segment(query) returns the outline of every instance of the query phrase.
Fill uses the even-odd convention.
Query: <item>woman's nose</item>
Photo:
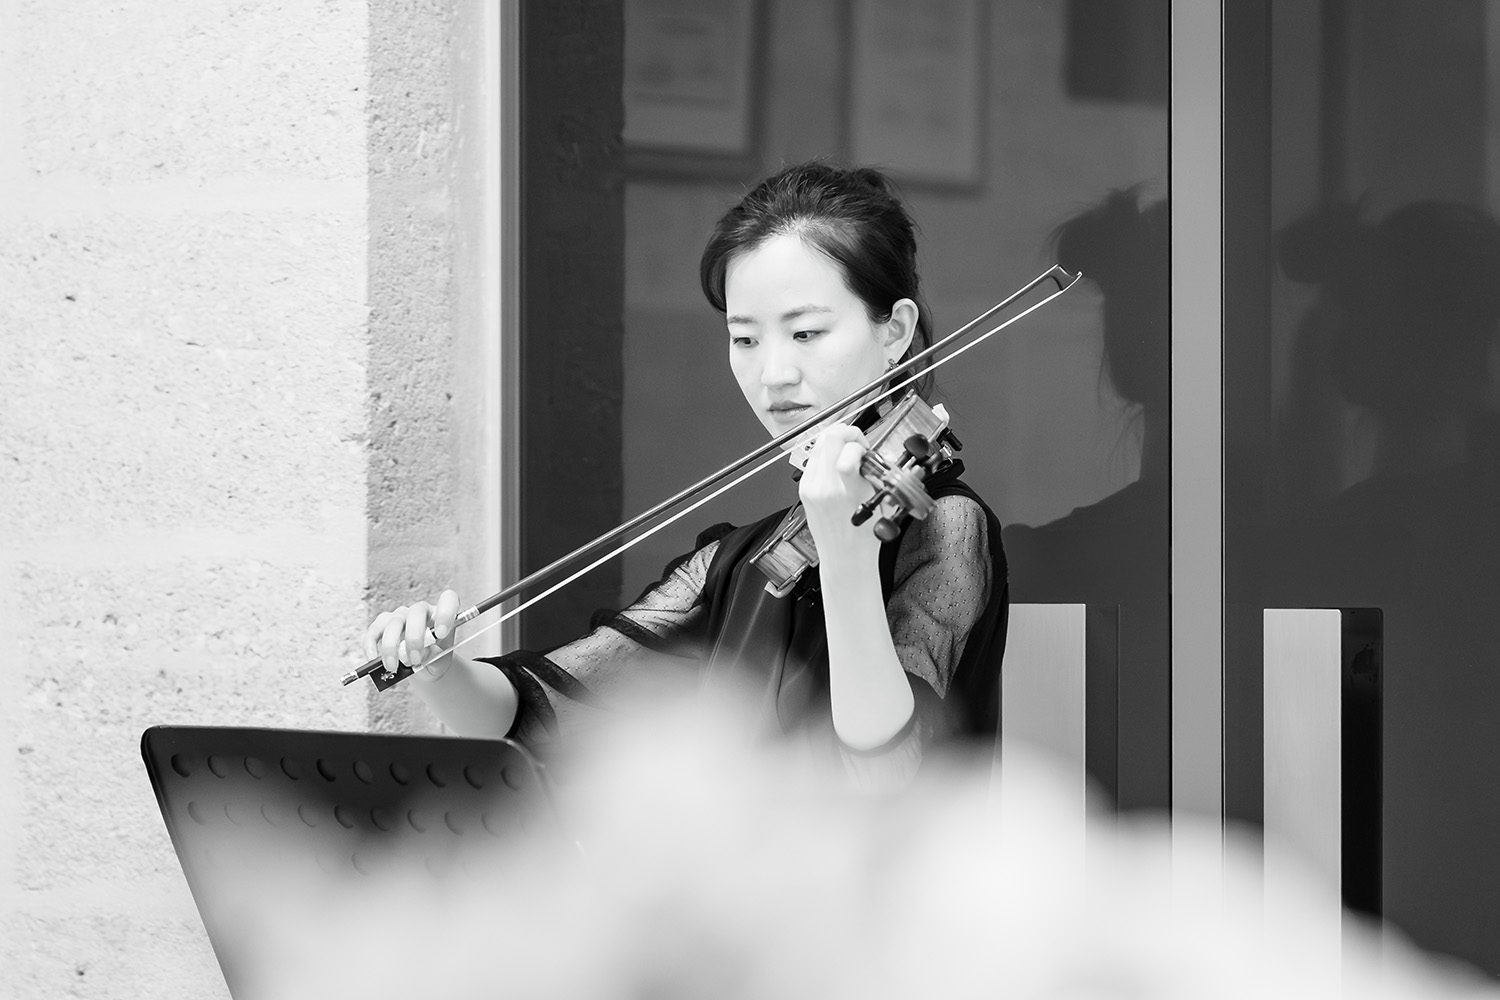
[[[800,371],[792,352],[788,349],[771,346],[766,352],[761,372],[761,383],[769,388],[796,383],[800,378]]]

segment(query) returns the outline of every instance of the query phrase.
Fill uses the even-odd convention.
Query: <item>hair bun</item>
[[[859,167],[850,171],[851,178],[868,187],[883,194],[892,194],[893,185],[887,176],[874,168],[866,167]]]
[[[1139,202],[1140,188],[1136,186],[1113,191],[1099,204],[1062,223],[1052,234],[1052,246],[1058,263],[1070,270],[1080,271],[1102,288],[1126,286],[1163,272],[1168,265],[1169,245],[1167,205],[1165,201],[1155,201],[1142,207]]]

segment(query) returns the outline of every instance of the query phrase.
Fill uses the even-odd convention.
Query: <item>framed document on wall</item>
[[[757,136],[756,115],[758,4],[755,0],[629,0],[625,3],[624,132],[628,166],[633,170],[679,173],[737,173],[753,166]]]
[[[916,0],[900,4],[853,0],[849,141],[852,162],[883,167],[902,180],[946,186],[972,187],[982,180],[984,137],[984,4],[979,0]]]

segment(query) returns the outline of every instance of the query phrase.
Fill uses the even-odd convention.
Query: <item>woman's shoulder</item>
[[[998,520],[978,492],[963,479],[964,467],[962,460],[954,460],[928,477],[924,488],[934,500],[934,507],[927,520],[934,520],[935,527],[963,530],[986,524],[998,528]]]
[[[914,567],[929,563],[949,565],[956,572],[961,565],[984,565],[992,567],[992,571],[1002,571],[1005,563],[1000,524],[993,512],[974,490],[956,476],[944,476],[940,473],[932,477],[930,493],[933,497],[933,506],[924,519],[912,519],[905,527],[896,557],[895,569],[899,578]]]
[[[965,467],[962,460],[954,459],[931,474],[924,482],[925,491],[936,501],[957,498],[965,498],[989,517],[993,517],[993,513],[978,492],[963,478]]]
[[[935,497],[933,506],[925,518],[912,520],[907,532],[921,539],[940,539],[949,544],[962,544],[965,539],[973,539],[976,546],[986,541],[991,529],[992,514],[978,497],[968,492],[954,492]]]

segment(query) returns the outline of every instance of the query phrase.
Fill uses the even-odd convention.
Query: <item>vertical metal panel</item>
[[[1001,678],[1002,741],[998,772],[998,789],[1003,803],[1008,777],[1020,788],[1031,787],[1039,767],[1050,777],[1061,779],[1060,793],[1069,824],[1057,831],[1060,837],[1076,836],[1076,842],[1058,849],[1075,851],[1082,859],[1083,835],[1087,813],[1086,732],[1087,606],[1080,604],[1015,604],[1011,609],[1007,642]]]
[[[1076,769],[1080,791],[1084,786],[1085,736],[1086,605],[1079,604],[1019,604],[1012,606],[1002,676],[1002,732],[1006,738],[1024,741],[1066,762],[1071,772]]]
[[[1097,790],[1103,794],[1107,803],[1124,805],[1121,793],[1121,684],[1120,667],[1122,642],[1120,632],[1121,609],[1119,605],[1091,605],[1087,605],[1085,630],[1084,733],[1086,771]],[[1154,665],[1163,681],[1169,681],[1168,664],[1158,660]],[[1169,767],[1169,754],[1164,758]]]
[[[1338,882],[1341,865],[1341,774],[1342,734],[1341,613],[1332,609],[1267,609],[1264,613],[1264,828],[1267,845],[1299,853],[1333,884]],[[1273,857],[1267,853],[1267,887],[1272,879]]]
[[[513,396],[502,384],[513,372],[505,362],[505,310],[511,299],[505,270],[513,258],[504,252],[505,225],[513,225],[512,214],[504,202],[508,172],[504,164],[512,118],[505,110],[516,89],[503,79],[516,63],[505,56],[504,11],[493,5],[462,6],[450,26],[453,136],[449,164],[452,234],[451,344],[457,364],[450,389],[455,526],[462,541],[446,582],[470,600],[498,591],[509,576],[503,564],[508,550],[505,488],[509,475],[504,437],[511,423],[503,408]],[[504,649],[501,633],[492,629],[469,630],[471,655],[491,655]]]
[[[494,278],[498,285],[499,362],[495,377],[499,464],[499,480],[494,484],[500,547],[497,557],[501,581],[507,584],[520,578],[519,483],[520,479],[519,392],[520,223],[519,206],[520,166],[520,4],[504,3],[486,7],[493,11],[493,30],[489,34],[496,46],[494,68],[500,125],[493,151],[495,166],[497,206]],[[518,646],[519,624],[514,618],[500,627],[500,646],[505,650]]]
[[[1264,644],[1264,900],[1269,945],[1296,947],[1311,981],[1327,986],[1337,985],[1341,959],[1342,916],[1338,903],[1342,850],[1342,791],[1343,633],[1341,612],[1329,609],[1266,609],[1263,616]],[[1278,928],[1296,927],[1297,941],[1278,940]]]
[[[534,571],[619,523],[623,496],[622,438],[624,283],[624,150],[621,143],[624,42],[623,6],[594,0],[520,0],[520,131],[517,212],[522,251],[517,255],[520,320],[516,330],[524,376],[516,384],[525,419],[519,435],[520,558],[524,572]],[[530,611],[521,620],[521,645],[541,649],[572,639],[597,608],[618,606],[621,590],[621,564],[607,562]]]
[[[1304,93],[1283,96],[1271,84],[1270,54],[1274,49],[1282,62],[1315,60],[1318,47],[1315,16],[1294,5],[1281,5],[1273,22],[1269,0],[1238,0],[1224,9],[1223,121],[1233,123],[1223,137],[1223,270],[1222,315],[1223,426],[1224,596],[1223,735],[1224,812],[1228,820],[1259,824],[1262,810],[1262,610],[1268,602],[1262,595],[1282,576],[1263,535],[1260,514],[1272,468],[1266,438],[1272,394],[1272,370],[1267,361],[1267,333],[1272,324],[1270,289],[1274,256],[1271,228],[1271,177],[1275,165],[1296,157],[1309,192],[1316,187],[1315,163],[1272,140],[1273,109],[1295,104],[1302,119],[1315,118]],[[1286,128],[1287,116],[1276,116],[1279,130]]]
[[[1222,252],[1222,9],[1218,3],[1174,2],[1172,9],[1171,192],[1172,204],[1172,418],[1172,680],[1173,814],[1217,818],[1222,816],[1223,517]]]

